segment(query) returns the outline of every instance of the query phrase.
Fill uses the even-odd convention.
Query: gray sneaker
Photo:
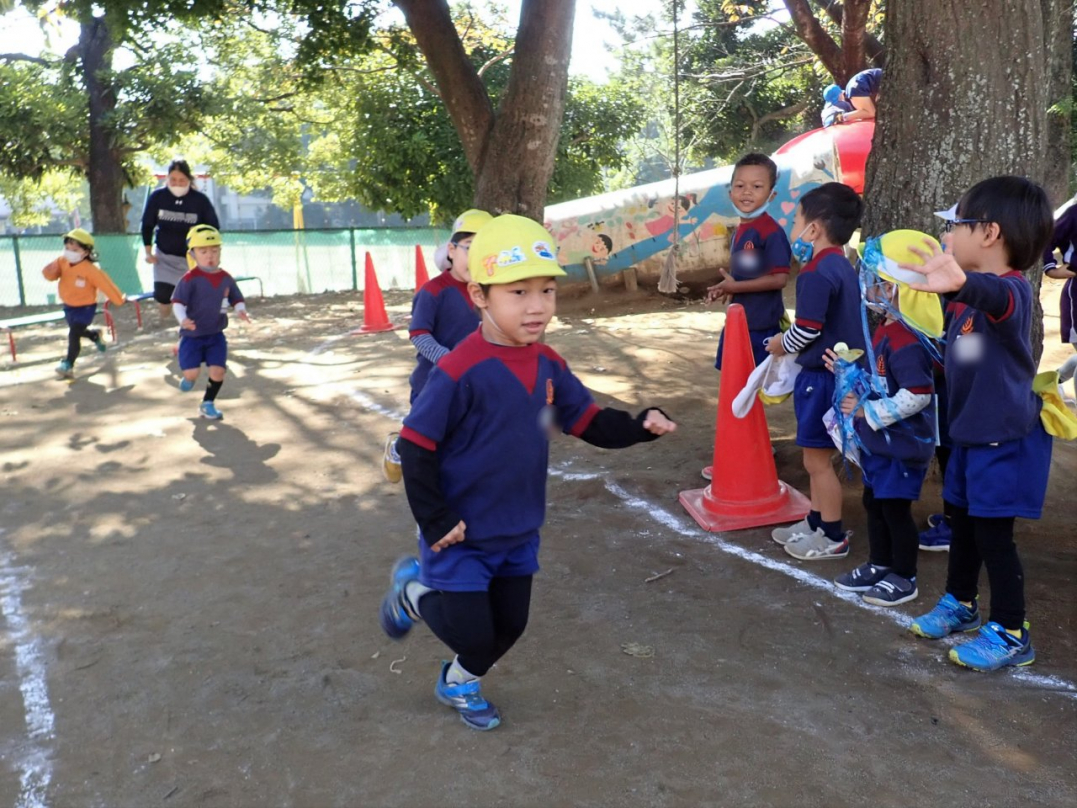
[[[775,528],[772,532],[772,539],[777,543],[784,546],[796,536],[806,536],[812,532],[808,524],[807,516],[803,520],[787,527],[781,527]]]
[[[846,531],[841,541],[831,541],[820,527],[813,532],[809,534],[801,534],[785,544],[784,549],[790,555],[801,560],[823,560],[845,558],[849,552],[849,542],[850,532]]]

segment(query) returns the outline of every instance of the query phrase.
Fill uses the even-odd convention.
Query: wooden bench
[[[65,311],[60,310],[4,320],[0,321],[0,332],[7,333],[9,342],[9,347],[13,363],[17,361],[16,345],[14,331],[20,328],[65,320]],[[117,339],[114,319],[106,304],[103,310],[105,321],[113,342]]]

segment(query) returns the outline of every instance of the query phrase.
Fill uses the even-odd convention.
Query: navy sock
[[[807,521],[809,529],[814,530],[819,528],[822,525],[820,512],[812,509],[807,516]]]
[[[842,541],[844,537],[844,532],[842,528],[842,520],[838,520],[832,522],[820,521],[819,527],[821,527],[827,538],[833,541]]]

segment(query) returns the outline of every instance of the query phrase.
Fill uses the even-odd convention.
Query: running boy
[[[215,400],[222,386],[226,371],[227,341],[224,332],[229,319],[222,309],[225,299],[235,310],[238,317],[246,322],[250,322],[243,297],[234,279],[220,267],[222,237],[217,229],[209,225],[197,225],[187,234],[188,260],[192,267],[178,283],[172,297],[173,312],[180,325],[180,341],[178,351],[178,362],[183,375],[178,388],[183,392],[189,392],[194,386],[203,364],[207,366],[209,379],[200,410],[201,417],[219,420],[224,416],[215,406]]]
[[[707,289],[707,301],[725,301],[739,303],[744,307],[754,359],[757,365],[767,357],[765,342],[780,331],[785,311],[782,293],[789,276],[791,255],[789,242],[784,230],[766,211],[768,205],[774,198],[778,172],[776,164],[764,154],[751,153],[742,157],[735,165],[729,192],[734,206],[740,214],[740,222],[733,237],[730,259],[730,274],[719,268],[721,281]],[[724,342],[724,328],[717,349],[715,367],[721,371]]]
[[[458,216],[452,227],[453,233],[447,245],[448,270],[428,281],[416,294],[413,300],[409,336],[417,351],[417,365],[409,379],[411,390],[409,402],[413,404],[424,386],[431,371],[438,361],[479,326],[480,318],[472,303],[466,287],[471,278],[468,272],[468,251],[475,232],[493,217],[485,211],[471,209]],[[387,479],[394,484],[400,481],[402,472],[397,447],[398,432],[393,432],[387,438],[383,460],[383,470]]]
[[[796,320],[781,338],[770,339],[766,350],[777,356],[795,352],[802,370],[796,377],[793,396],[797,425],[796,445],[803,447],[803,463],[810,477],[811,510],[805,520],[791,526],[772,530],[772,538],[796,559],[808,560],[843,558],[849,553],[849,538],[842,525],[842,488],[831,461],[836,450],[822,419],[833,403],[835,380],[824,364],[825,351],[844,341],[849,349],[864,349],[865,339],[860,320],[860,294],[857,274],[842,250],[859,224],[864,205],[854,189],[835,182],[822,185],[803,196],[794,217],[792,255],[802,264],[796,282]]]
[[[482,314],[482,326],[437,364],[404,423],[400,444],[406,492],[420,531],[419,558],[405,557],[392,566],[390,588],[379,609],[381,626],[389,637],[399,640],[421,619],[457,656],[443,665],[435,689],[436,699],[455,709],[468,727],[486,731],[500,724],[500,712],[482,697],[479,680],[521,637],[528,619],[533,575],[538,571],[539,530],[544,520],[549,439],[554,427],[605,449],[626,447],[673,431],[677,426],[658,409],[646,409],[635,417],[613,408],[600,409],[557,352],[539,342],[556,309],[556,278],[565,274],[556,261],[549,234],[539,224],[519,216],[503,214],[481,228],[472,242],[469,259],[471,299]]]
[[[1041,402],[1031,389],[1036,369],[1031,347],[1032,287],[1022,274],[1040,258],[1052,234],[1052,213],[1045,190],[1025,178],[1002,176],[982,181],[965,193],[955,207],[938,215],[946,221],[945,253],[934,246],[918,253],[927,263],[918,268],[927,278],[913,288],[945,294],[947,343],[944,356],[952,447],[942,494],[950,507],[952,535],[945,593],[932,611],[916,619],[910,627],[914,634],[935,640],[957,631],[979,631],[977,637],[950,650],[949,657],[956,663],[982,671],[1032,664],[1035,657],[1025,616],[1024,576],[1013,535],[1015,517],[1039,519],[1045,498],[1053,441],[1040,420]],[[982,626],[977,591],[981,565],[986,567],[991,587],[991,621]]]
[[[69,329],[67,355],[56,368],[56,373],[63,378],[73,378],[74,365],[81,351],[81,341],[84,336],[92,342],[100,353],[107,350],[100,330],[88,328],[96,315],[98,292],[102,292],[116,306],[123,305],[126,299],[108,275],[92,262],[97,261],[93,235],[78,227],[65,234],[63,255],[43,268],[42,273],[47,280],[59,282],[58,289]]]
[[[855,415],[854,426],[862,447],[860,458],[864,481],[863,502],[868,517],[869,561],[838,577],[834,583],[843,590],[863,593],[864,602],[889,607],[916,599],[918,532],[912,516],[912,502],[917,500],[934,450],[933,363],[931,354],[918,337],[938,339],[942,332],[943,316],[938,296],[909,289],[908,282],[922,281],[924,276],[898,267],[898,263],[921,264],[908,248],[931,240],[925,234],[903,229],[866,242],[861,268],[866,290],[865,304],[882,312],[884,318],[874,332],[872,343],[877,376],[885,387],[860,400],[850,392],[842,402],[842,412]]]

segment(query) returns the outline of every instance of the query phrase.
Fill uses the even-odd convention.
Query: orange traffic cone
[[[396,328],[388,319],[382,293],[378,284],[371,255],[367,251],[365,258],[364,298],[363,303],[364,311],[363,324],[359,329],[353,330],[350,334],[357,334],[378,332],[390,330]]]
[[[724,355],[717,413],[711,485],[705,488],[680,492],[679,500],[701,527],[711,532],[743,529],[785,522],[796,522],[810,511],[810,499],[778,479],[762,402],[757,399],[745,419],[736,418],[732,410],[733,400],[746,383],[754,364],[743,306],[733,303],[726,314]]]
[[[420,245],[416,245],[415,250],[416,257],[415,288],[416,294],[429,280],[429,278],[425,264],[424,256]]]

